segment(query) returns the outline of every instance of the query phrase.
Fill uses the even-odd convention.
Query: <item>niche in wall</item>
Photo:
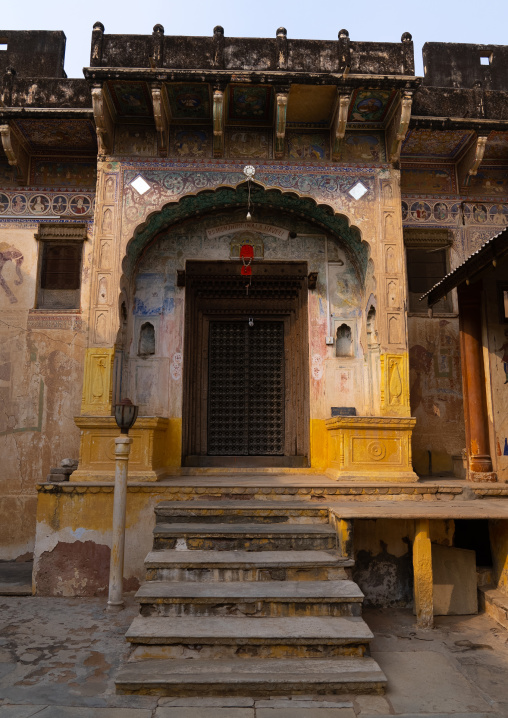
[[[155,328],[150,322],[146,322],[141,325],[139,337],[138,352],[138,356],[149,356],[155,354]]]
[[[336,356],[339,357],[348,357],[353,356],[353,335],[352,328],[347,322],[335,322],[335,334]]]

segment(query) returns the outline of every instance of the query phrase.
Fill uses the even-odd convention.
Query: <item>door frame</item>
[[[309,467],[309,359],[307,262],[264,262],[254,268],[250,296],[245,295],[245,278],[240,275],[240,263],[231,261],[204,262],[193,260],[186,263],[185,335],[184,340],[182,447],[182,466],[234,466],[238,467],[275,466]],[[284,321],[285,395],[285,456],[212,456],[207,454],[208,335],[210,320],[228,321],[248,320],[249,316],[259,321]],[[255,270],[261,274],[257,283]]]

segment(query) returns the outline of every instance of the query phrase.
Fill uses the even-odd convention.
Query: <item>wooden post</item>
[[[459,306],[461,359],[466,427],[466,438],[469,470],[470,474],[483,474],[485,477],[473,476],[467,476],[476,480],[496,481],[497,477],[493,472],[492,460],[490,455],[489,434],[486,397],[486,385],[483,358],[482,325],[482,287],[480,282],[473,286],[461,288],[459,292]]]
[[[413,546],[414,594],[415,611],[417,619],[417,625],[421,628],[432,628],[433,624],[433,584],[432,561],[431,545],[429,531],[429,519],[417,519],[415,522],[415,534]]]

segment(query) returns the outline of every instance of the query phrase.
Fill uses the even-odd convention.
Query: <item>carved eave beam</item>
[[[284,151],[286,128],[287,107],[289,95],[289,91],[277,91],[275,97],[275,158],[279,159],[284,157]]]
[[[213,156],[217,158],[223,157],[224,151],[224,119],[225,111],[224,104],[225,96],[224,89],[215,87],[213,97]]]
[[[457,167],[457,171],[460,187],[468,184],[470,177],[475,176],[483,160],[488,139],[488,135],[478,135],[476,140],[466,152],[463,157],[459,162]]]
[[[156,129],[159,137],[159,143],[160,149],[163,155],[167,155],[169,147],[170,109],[165,86],[153,86],[151,90],[154,115]]]
[[[92,99],[92,105],[98,141],[98,155],[107,155],[112,154],[114,143],[114,122],[109,104],[107,101],[105,87],[93,87],[91,91]]]
[[[393,138],[389,146],[389,161],[393,163],[399,163],[402,144],[406,136],[408,130],[411,114],[412,102],[413,98],[411,92],[404,91],[401,100],[399,108],[394,119]]]
[[[9,165],[15,167],[17,174],[17,179],[18,183],[24,185],[28,184],[30,161],[30,157],[20,138],[11,126],[6,123],[0,126],[0,133],[3,149],[7,157]]]
[[[336,112],[333,125],[332,145],[333,149],[333,159],[336,160],[340,159],[342,142],[345,136],[350,103],[351,99],[351,94],[342,92],[339,93]]]

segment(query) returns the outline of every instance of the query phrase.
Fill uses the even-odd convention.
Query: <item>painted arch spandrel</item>
[[[124,377],[143,414],[180,417],[182,410],[182,390],[185,302],[185,290],[176,286],[177,270],[184,269],[186,260],[230,261],[237,233],[229,231],[211,237],[206,234],[208,230],[245,220],[243,209],[241,212],[216,214],[166,230],[149,246],[138,266],[133,284],[134,292],[131,302]],[[291,230],[281,238],[262,231],[253,233],[262,247],[264,259],[254,261],[308,261],[308,270],[318,272],[317,288],[309,293],[309,361],[311,418],[329,419],[332,406],[356,406],[359,414],[364,408],[362,367],[363,351],[361,342],[363,290],[353,261],[338,240],[303,220],[285,216],[273,211],[258,215],[256,219],[265,224]],[[347,360],[336,356],[335,345],[327,345],[326,339],[335,332],[335,318],[347,317],[353,327],[354,351]],[[138,348],[141,325],[148,320],[154,324],[156,350],[153,356],[139,356]],[[330,290],[327,296],[327,276]]]

